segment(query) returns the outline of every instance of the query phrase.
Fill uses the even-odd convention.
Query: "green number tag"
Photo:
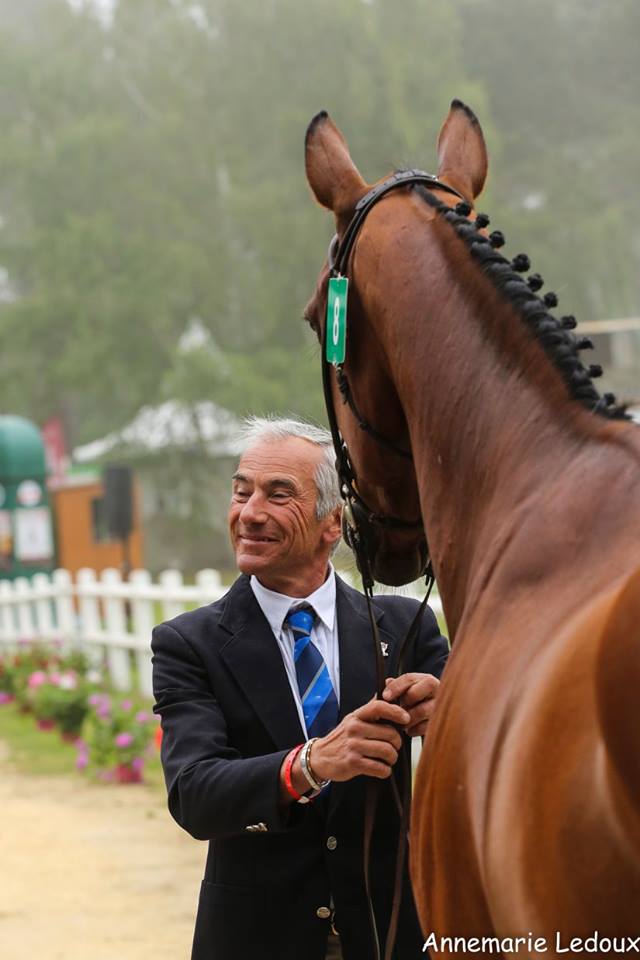
[[[344,363],[346,352],[347,302],[348,290],[348,278],[343,277],[329,279],[326,323],[327,327],[326,348],[326,358],[328,362],[336,364]]]

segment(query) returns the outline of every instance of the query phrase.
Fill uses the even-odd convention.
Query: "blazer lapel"
[[[243,575],[236,581],[231,590],[219,625],[230,634],[229,640],[221,647],[220,654],[269,733],[278,749],[284,749],[302,741],[304,737],[291,689],[277,641],[251,589],[249,578]]]
[[[376,690],[376,663],[373,637],[365,597],[345,584],[340,578],[336,578],[337,582],[337,609],[340,663],[340,705],[339,720],[375,696]],[[393,656],[394,638],[384,630],[380,622],[383,616],[383,611],[373,603],[374,614],[390,662]]]

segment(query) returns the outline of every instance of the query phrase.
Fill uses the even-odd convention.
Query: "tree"
[[[229,406],[242,412],[275,407],[322,416],[316,344],[299,317],[313,286],[331,230],[331,218],[314,206],[304,179],[302,148],[305,127],[318,108],[327,107],[349,135],[355,157],[372,179],[399,163],[425,163],[452,89],[473,99],[474,88],[464,78],[457,17],[445,0],[431,3],[428,16],[421,1],[408,0],[394,16],[383,3],[277,0],[239,4],[231,0],[213,0],[196,8],[183,0],[129,0],[116,6],[111,28],[104,30],[86,6],[74,12],[61,0],[31,0],[31,31],[22,30],[23,19],[15,15],[1,49],[3,87],[15,95],[2,104],[0,116],[7,134],[0,165],[5,186],[0,202],[6,221],[0,253],[17,299],[3,306],[3,404],[41,420],[62,409],[74,441],[82,441],[121,425],[142,405],[179,392],[204,399],[215,389]],[[205,357],[176,350],[181,335],[196,316],[210,332],[233,373],[223,382]],[[25,362],[38,368],[37,385],[28,391],[24,376]]]

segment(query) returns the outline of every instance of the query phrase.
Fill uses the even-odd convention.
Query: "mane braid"
[[[542,299],[533,291],[543,284],[538,274],[531,277],[531,285],[520,276],[514,265],[521,271],[529,269],[529,259],[520,253],[512,263],[503,257],[492,244],[490,238],[479,233],[475,223],[470,221],[465,214],[443,203],[421,184],[414,184],[409,188],[416,192],[446,220],[468,247],[472,256],[495,286],[515,308],[533,337],[539,342],[567,385],[571,396],[592,412],[609,419],[630,419],[625,407],[617,403],[614,395],[610,393],[600,394],[593,383],[592,376],[599,376],[602,372],[599,366],[585,367],[580,359],[579,350],[593,346],[589,338],[579,338],[568,331],[576,325],[573,317],[559,319],[550,313],[548,307],[557,305],[557,297],[550,292]],[[459,205],[466,212],[471,210],[470,204],[463,203]],[[484,215],[478,214],[484,227],[489,221]]]

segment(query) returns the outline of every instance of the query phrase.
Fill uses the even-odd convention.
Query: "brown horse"
[[[470,938],[497,937],[480,945],[480,955],[560,956],[580,950],[571,938],[640,936],[640,737],[637,706],[640,694],[640,433],[608,394],[600,398],[591,380],[600,371],[582,366],[571,319],[550,315],[556,296],[537,297],[540,277],[521,278],[528,260],[521,255],[510,263],[497,252],[503,238],[484,229],[488,218],[473,213],[472,204],[484,185],[488,161],[480,125],[470,109],[455,100],[438,137],[438,177],[469,201],[456,209],[456,198],[436,187],[403,186],[381,199],[365,219],[348,264],[350,285],[345,372],[362,417],[383,435],[411,448],[413,463],[380,446],[358,423],[332,383],[340,431],[347,443],[359,493],[373,510],[410,520],[422,515],[453,646],[417,775],[411,827],[411,870],[418,910],[431,953],[452,956],[479,949]],[[311,121],[306,140],[306,174],[317,200],[334,213],[339,240],[350,222],[357,202],[369,189],[353,163],[343,137],[324,112]],[[377,580],[395,584],[417,577],[424,562],[424,530],[414,528],[380,530],[373,565]],[[318,333],[325,324],[327,267],[306,313]],[[589,953],[607,954],[607,942],[589,940]]]

